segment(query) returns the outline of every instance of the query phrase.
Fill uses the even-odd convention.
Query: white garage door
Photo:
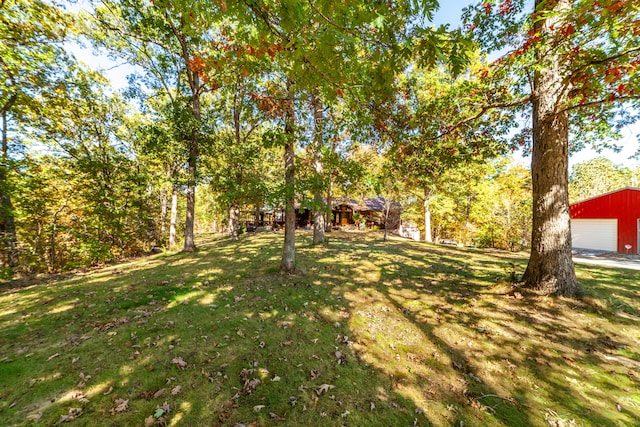
[[[609,251],[617,251],[617,227],[617,219],[572,219],[571,223],[572,245],[574,248],[591,249]]]

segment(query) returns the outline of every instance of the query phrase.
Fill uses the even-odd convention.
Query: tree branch
[[[478,119],[488,112],[496,109],[503,108],[509,108],[514,107],[525,104],[531,101],[531,95],[527,95],[514,101],[509,102],[486,105],[480,107],[480,111],[476,114],[457,123],[435,137],[433,138],[426,138],[429,140],[435,140],[446,136],[450,134],[454,131],[466,124]]]
[[[612,99],[608,98],[591,101],[583,104],[578,104],[569,106],[558,111],[558,113],[569,112],[577,109],[593,107],[598,106],[604,103],[615,101],[622,101],[622,102],[630,100],[635,100],[640,99],[640,95],[627,95],[623,96],[617,96]]]

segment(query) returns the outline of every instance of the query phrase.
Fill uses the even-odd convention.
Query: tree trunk
[[[17,236],[16,232],[13,208],[9,192],[8,179],[9,166],[8,143],[7,111],[11,104],[5,109],[3,109],[2,114],[3,125],[2,126],[2,163],[0,166],[0,236],[3,255],[0,261],[0,267],[5,268],[11,268],[17,266]]]
[[[285,100],[285,134],[286,142],[284,155],[285,171],[285,192],[286,196],[285,213],[285,228],[283,249],[281,265],[281,271],[287,273],[293,273],[295,270],[295,227],[296,223],[295,212],[295,170],[294,153],[295,155],[294,103],[291,91],[289,89],[289,99]]]
[[[322,104],[320,100],[317,96],[313,95],[311,101],[314,119],[314,136],[313,159],[315,176],[314,179],[314,205],[313,219],[314,223],[313,236],[313,245],[325,244],[325,221],[326,206],[322,195],[324,176],[324,168],[322,156],[323,136],[322,124],[323,120],[322,113]]]
[[[430,200],[433,193],[433,190],[425,188],[423,207],[424,209],[424,215],[425,237],[425,242],[433,242],[431,226]]]
[[[332,189],[331,178],[329,177],[328,191],[326,199],[327,204],[325,214],[325,233],[332,231]]]
[[[177,225],[178,197],[178,189],[176,184],[173,184],[172,187],[171,205],[170,222],[170,226],[168,247],[170,250],[176,246],[177,233],[176,229]]]
[[[168,189],[164,188],[161,190],[160,197],[161,208],[160,219],[160,237],[163,242],[166,236],[166,224],[168,209],[168,202],[169,204],[167,190]]]
[[[575,296],[581,293],[575,274],[571,248],[570,217],[568,199],[568,116],[566,112],[557,112],[566,97],[567,88],[564,81],[566,72],[562,64],[565,59],[557,57],[552,50],[547,50],[545,45],[544,57],[541,51],[537,51],[537,58],[542,67],[534,75],[533,102],[533,143],[532,160],[533,214],[531,252],[529,262],[523,278],[525,287],[547,294]],[[536,29],[544,36],[550,36],[554,28],[562,28],[561,14],[550,14],[548,18],[537,22]],[[561,12],[571,7],[570,0],[558,0],[554,1],[536,0],[536,12],[542,3],[545,9],[555,12]]]
[[[229,209],[228,228],[228,232],[233,241],[237,241],[239,238],[239,213],[240,209],[238,203],[234,201],[230,204]]]
[[[198,136],[197,131],[194,131],[189,148],[188,175],[189,182],[187,187],[186,198],[185,238],[183,251],[188,252],[193,252],[195,249],[194,235],[195,215],[195,195],[196,165],[198,153]]]

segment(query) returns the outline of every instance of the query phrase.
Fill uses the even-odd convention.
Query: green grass
[[[502,280],[514,269],[523,272],[527,254],[452,248],[398,240],[382,241],[380,234],[331,233],[329,247],[311,247],[309,233],[298,234],[297,275],[285,276],[278,273],[282,234],[245,235],[240,241],[200,239],[200,250],[192,254],[162,254],[114,266],[32,284],[4,283],[0,295],[0,425],[52,425],[66,420],[71,425],[158,425],[335,426],[408,426],[412,425],[517,426],[640,426],[640,273],[633,271],[578,265],[577,274],[588,296],[579,301],[509,293]]]

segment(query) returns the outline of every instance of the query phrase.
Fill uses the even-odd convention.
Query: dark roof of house
[[[343,205],[347,205],[355,211],[384,211],[386,208],[386,199],[380,196],[372,198],[365,198],[360,201],[357,201],[353,199],[345,198],[336,198],[332,200],[332,207]],[[400,207],[400,204],[396,202],[391,202],[393,207]]]

